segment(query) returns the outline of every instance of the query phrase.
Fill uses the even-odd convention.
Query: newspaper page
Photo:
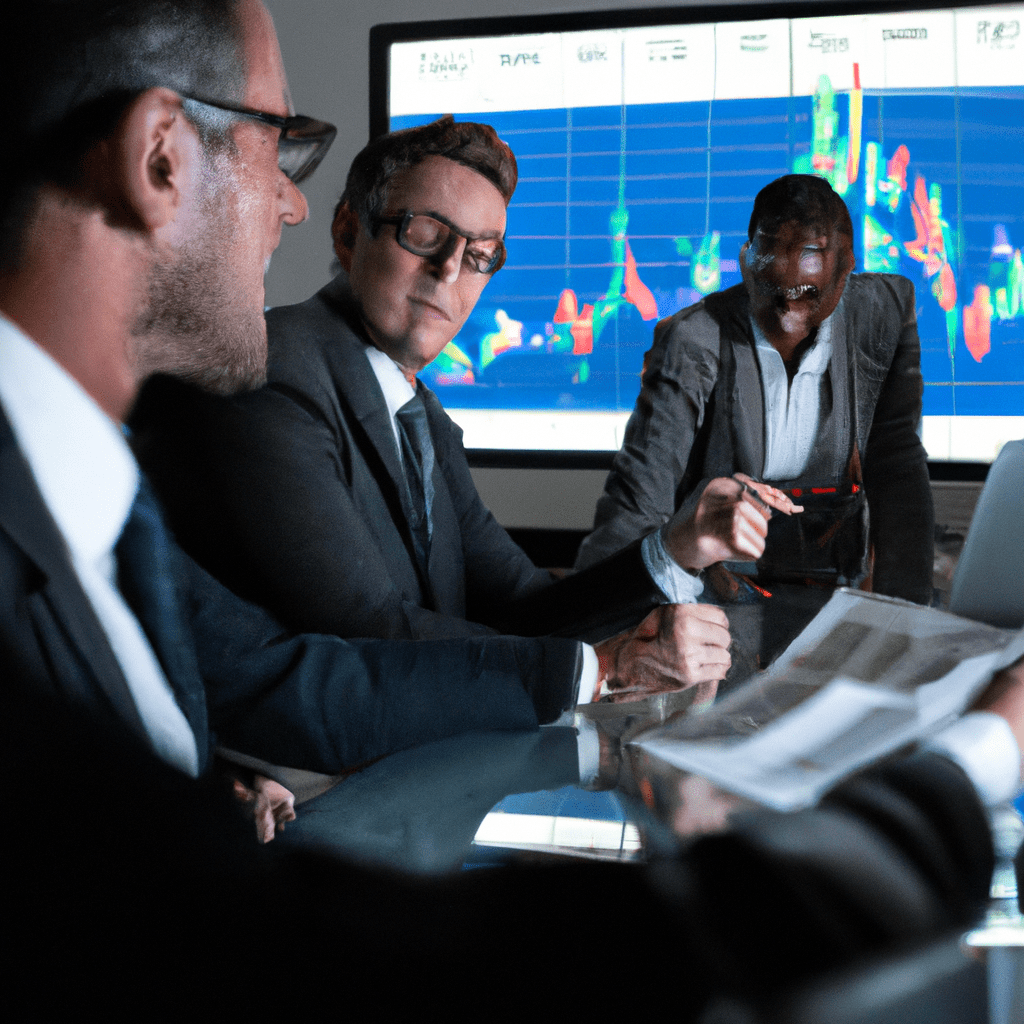
[[[646,733],[632,741],[667,762],[710,779],[722,787],[776,809],[789,810],[811,805],[842,777],[911,742],[922,739],[964,712],[997,671],[1024,655],[1024,631],[1003,630],[896,599],[841,589],[773,664],[703,714],[693,715]]]

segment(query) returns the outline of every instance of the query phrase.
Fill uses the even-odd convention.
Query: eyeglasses
[[[278,142],[278,164],[281,171],[293,182],[297,184],[309,177],[324,158],[336,135],[337,129],[327,122],[301,115],[282,116],[199,98],[182,93],[183,100],[238,116],[250,118],[280,130]]]
[[[497,272],[504,263],[507,253],[502,238],[479,238],[468,235],[449,221],[436,214],[417,213],[413,211],[400,211],[394,215],[373,217],[375,233],[381,224],[397,224],[396,239],[401,247],[417,256],[432,257],[451,252],[461,237],[466,243],[462,258],[463,262],[472,272],[491,275]]]

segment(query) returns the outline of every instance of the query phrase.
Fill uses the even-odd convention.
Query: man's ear
[[[739,265],[743,281],[747,282],[750,275],[750,271],[747,262],[747,256],[750,246],[750,241],[745,241],[741,247],[739,254]]]
[[[856,265],[856,256],[854,250],[852,239],[849,239],[846,244],[845,249],[845,267],[847,274],[848,274],[854,270]]]
[[[153,88],[139,95],[129,104],[112,136],[99,145],[86,160],[87,173],[93,159],[102,161],[103,166],[97,169],[103,177],[95,185],[101,191],[107,191],[107,206],[114,217],[120,215],[134,227],[152,231],[161,228],[175,219],[183,202],[186,181],[193,163],[200,156],[198,136],[185,119],[180,97],[166,88]]]
[[[856,257],[854,252],[852,240],[842,235],[842,247],[840,257],[838,261],[838,272],[837,276],[841,278],[844,288],[847,279],[856,267]]]
[[[351,268],[353,253],[357,236],[362,229],[358,216],[348,205],[344,204],[336,211],[331,230],[335,253],[343,269],[348,273]]]

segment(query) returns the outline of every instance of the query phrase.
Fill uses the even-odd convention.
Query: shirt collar
[[[832,350],[832,326],[836,310],[819,325],[814,341],[804,354],[797,370],[797,375],[812,374],[819,376],[825,372],[829,364]],[[757,348],[762,352],[778,353],[751,314],[749,319]]]
[[[10,321],[0,314],[0,400],[22,452],[27,461],[44,500],[75,558],[93,561],[111,552],[126,520],[138,486],[139,470],[119,425],[108,417],[72,376]]]
[[[366,349],[366,356],[383,392],[390,418],[394,422],[396,412],[416,394],[415,388],[411,385],[398,364],[383,352],[372,345],[364,342]]]

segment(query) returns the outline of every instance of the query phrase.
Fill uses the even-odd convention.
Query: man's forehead
[[[271,15],[260,0],[243,0],[239,12],[247,70],[247,78],[245,102],[248,107],[286,116],[294,113],[289,93],[278,39]]]
[[[477,170],[465,164],[441,154],[431,153],[415,163],[401,168],[390,177],[389,183],[393,189],[407,188],[434,187],[438,182],[445,185],[468,174],[473,176],[470,180],[485,183],[501,196],[496,186]]]
[[[389,181],[388,194],[388,207],[416,206],[418,212],[431,212],[444,214],[457,223],[462,224],[461,218],[472,215],[475,219],[482,216],[489,222],[484,225],[462,225],[473,229],[500,232],[505,228],[506,206],[500,191],[488,178],[475,169],[441,155],[431,154],[421,161],[396,173]]]
[[[835,225],[805,224],[792,219],[775,225],[757,225],[753,241],[760,247],[770,249],[786,246],[816,243],[831,248],[840,244],[841,234]]]

